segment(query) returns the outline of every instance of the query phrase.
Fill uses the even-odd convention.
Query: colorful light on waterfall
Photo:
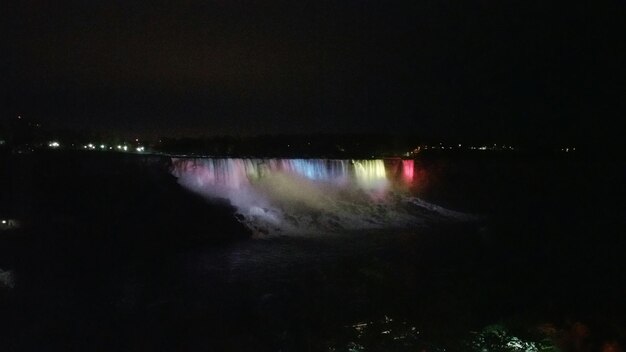
[[[383,190],[387,185],[387,181],[386,172],[383,160],[355,160],[353,162],[356,179],[360,186],[367,189],[374,189]]]
[[[414,160],[402,160],[402,172],[403,180],[408,183],[412,183],[414,176]]]
[[[407,181],[420,181],[421,173],[412,160],[402,160],[398,158],[381,160],[292,159],[172,158],[172,171],[182,186],[211,199],[227,200],[236,209],[237,219],[256,233],[315,233],[395,226],[413,225],[422,221],[412,213],[424,207],[431,211],[432,207],[412,198],[406,186]],[[406,208],[403,204],[417,204],[417,208],[413,207]],[[402,187],[392,187],[398,181]]]
[[[366,189],[384,189],[387,185],[387,178],[385,166],[382,160],[334,160],[312,159],[230,159],[209,158],[205,159],[174,159],[175,170],[190,172],[195,176],[195,182],[200,186],[218,186],[233,189],[238,189],[258,179],[278,174],[290,175],[310,180],[338,184],[345,184],[351,179],[355,180],[357,185]]]
[[[348,162],[344,160],[332,160],[310,159],[274,159],[274,169],[293,174],[303,177],[307,179],[320,181],[339,182],[345,181],[347,177],[348,167]]]

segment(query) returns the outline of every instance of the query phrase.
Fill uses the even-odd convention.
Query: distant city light
[[[1,224],[7,224],[7,221],[5,220],[0,221],[3,223]]]
[[[142,145],[141,147],[137,147],[136,150],[138,152],[142,152],[144,151],[144,147]]]
[[[125,152],[126,150],[127,152],[128,148],[127,146],[123,146],[122,148]]]
[[[455,149],[460,150],[469,150],[492,151],[496,151],[513,150],[517,149],[512,146],[504,144],[490,144],[492,143],[475,146],[477,145],[472,146],[464,145],[460,143],[453,143],[449,144],[441,142],[439,144],[431,145],[422,144],[408,153],[412,155],[416,154],[423,150],[451,150]],[[562,148],[561,151],[565,151],[565,148]],[[570,147],[571,150],[575,150],[574,149]]]
[[[48,144],[48,146],[51,148],[56,148],[60,147],[60,146],[59,142],[55,141],[53,141]]]
[[[101,144],[100,147],[101,149],[105,149],[107,147],[103,144]]]
[[[123,150],[123,146],[121,145],[117,145],[117,149],[121,150],[122,148]]]

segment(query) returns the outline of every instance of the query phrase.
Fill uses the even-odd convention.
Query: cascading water
[[[222,158],[184,159],[174,158],[172,162],[174,174],[182,186],[207,197],[227,199],[237,210],[239,219],[256,233],[271,234],[296,234],[336,232],[348,230],[411,226],[423,224],[425,219],[432,219],[434,208],[421,201],[417,202],[394,186],[395,180],[406,185],[412,182],[414,165],[412,159],[386,163],[382,160],[277,159],[244,159]]]
[[[403,179],[404,181],[409,183],[413,182],[414,176],[414,160],[402,160],[402,173]]]

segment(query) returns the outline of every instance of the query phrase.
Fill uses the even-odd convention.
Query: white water
[[[387,170],[382,160],[273,159],[230,159],[205,158],[201,159],[172,159],[174,174],[182,186],[206,197],[226,199],[237,209],[237,218],[257,234],[294,234],[333,233],[350,230],[415,227],[440,218],[456,218],[458,214],[411,197],[405,192],[408,181],[413,181],[413,162],[404,162],[393,165],[403,170]],[[405,175],[398,180],[392,178],[392,174]]]

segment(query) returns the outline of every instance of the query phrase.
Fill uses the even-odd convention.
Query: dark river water
[[[509,156],[434,156],[417,158],[411,194],[426,202],[471,215],[471,219],[460,220],[434,216],[415,226],[346,229],[338,233],[269,236],[250,233],[250,229],[235,219],[237,210],[223,201],[210,201],[180,186],[164,158],[39,154],[4,158],[1,185],[10,191],[3,194],[1,210],[22,222],[22,228],[0,234],[0,269],[11,279],[0,283],[0,351],[151,351],[497,351],[533,351],[544,340],[564,351],[621,351],[625,346],[626,308],[625,299],[623,170],[621,162],[582,158]]]

